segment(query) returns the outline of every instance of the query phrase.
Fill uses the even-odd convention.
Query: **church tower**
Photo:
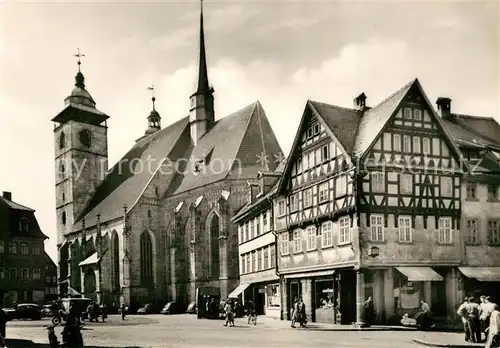
[[[55,180],[58,244],[62,243],[64,235],[72,231],[75,223],[106,174],[108,169],[107,134],[107,127],[106,120],[110,117],[96,109],[96,104],[89,92],[85,88],[84,77],[80,69],[82,55],[78,50],[78,70],[75,80],[75,86],[70,95],[64,100],[65,106],[63,110],[51,120],[55,123],[54,128],[55,150]]]
[[[201,137],[208,132],[215,119],[214,112],[214,89],[209,84],[207,68],[204,33],[203,18],[203,1],[201,1],[200,26],[199,68],[198,73],[197,90],[190,96],[190,131],[193,144],[196,145]]]

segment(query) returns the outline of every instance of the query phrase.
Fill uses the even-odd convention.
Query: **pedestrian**
[[[493,310],[491,313],[489,322],[488,333],[486,341],[485,348],[496,348],[500,347],[500,310],[497,304],[493,304]]]
[[[488,296],[483,296],[482,302],[480,306],[480,317],[479,317],[481,325],[481,331],[485,333],[485,341],[488,336],[487,332],[489,327],[489,323],[491,314],[494,310],[495,306],[495,304],[491,302],[491,298]]]
[[[301,297],[299,299],[298,312],[299,310],[299,322],[301,327],[305,327],[306,323],[307,325],[306,308],[305,304],[303,301]]]
[[[371,326],[372,322],[373,324],[374,314],[374,306],[373,301],[371,296],[369,296],[367,300],[364,304],[364,309],[365,323],[367,327]]]
[[[120,307],[119,311],[121,315],[122,320],[125,320],[126,312],[126,307],[124,303],[122,303]]]
[[[8,320],[8,318],[7,314],[3,309],[1,303],[0,304],[0,338],[5,339],[6,337],[6,324]]]
[[[298,298],[295,298],[293,306],[291,322],[291,327],[295,328],[295,322],[297,322],[299,314],[299,302]]]
[[[463,325],[465,337],[465,341],[470,342],[471,338],[471,333],[469,329],[468,320],[468,314],[467,310],[468,298],[464,298],[463,303],[459,306],[457,310],[457,314],[461,317],[461,320]]]
[[[224,308],[226,316],[226,320],[224,326],[233,326],[234,328],[234,317],[233,308],[230,300],[228,299]]]
[[[466,306],[467,314],[467,319],[468,329],[470,333],[470,342],[475,343],[480,343],[481,339],[481,331],[479,318],[480,308],[478,304],[475,301],[473,297],[469,297],[468,302]]]
[[[107,306],[105,304],[101,304],[100,309],[102,318],[102,322],[105,322],[105,320],[107,317]]]

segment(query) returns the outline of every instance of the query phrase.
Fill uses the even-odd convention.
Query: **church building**
[[[146,303],[162,304],[166,301],[175,300],[186,304],[195,299],[196,288],[205,285],[219,287],[221,297],[225,297],[239,284],[238,231],[229,220],[247,201],[247,181],[256,177],[259,172],[273,172],[284,157],[261,103],[257,101],[225,117],[216,119],[214,111],[214,91],[208,78],[203,21],[203,10],[200,11],[199,66],[197,88],[190,97],[189,115],[161,129],[161,118],[153,103],[146,131],[116,165],[108,171],[107,120],[111,117],[97,109],[95,101],[86,89],[79,61],[74,90],[66,99],[64,109],[52,119],[54,124],[56,183],[56,208],[58,237],[60,294],[78,293],[109,305],[123,303],[133,308]]]

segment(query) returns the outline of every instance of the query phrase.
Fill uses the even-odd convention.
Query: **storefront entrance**
[[[265,304],[265,293],[266,289],[265,286],[261,286],[263,287],[255,287],[254,290],[255,307],[257,315],[261,315],[265,314],[264,310]]]
[[[288,310],[287,317],[288,320],[291,320],[295,300],[302,295],[302,287],[300,281],[296,280],[289,282]]]
[[[356,273],[353,271],[342,271],[337,274],[337,282],[340,295],[340,302],[339,304],[341,316],[341,324],[350,324],[356,322]]]

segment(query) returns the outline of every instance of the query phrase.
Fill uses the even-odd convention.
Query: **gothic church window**
[[[219,228],[220,228],[219,223],[219,215],[214,214],[210,222],[210,242],[209,246],[210,268],[210,273],[212,278],[218,279],[220,274],[220,268],[219,245],[219,233],[220,235]],[[252,232],[252,238],[253,236],[253,228],[251,228]]]
[[[112,236],[111,242],[113,263],[113,287],[116,293],[120,290],[120,278],[119,257],[119,241],[118,236],[116,232],[114,232]]]
[[[140,272],[141,280],[141,285],[146,286],[153,286],[153,262],[152,258],[153,256],[152,243],[150,235],[148,232],[143,232],[140,238],[140,264],[141,274]]]
[[[66,214],[67,213],[63,212],[61,217],[61,221],[63,225],[66,225]]]

